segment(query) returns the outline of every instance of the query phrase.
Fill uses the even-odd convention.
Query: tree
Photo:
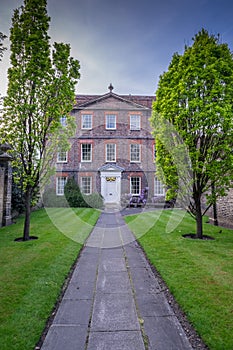
[[[38,195],[39,189],[48,179],[51,174],[50,169],[58,143],[63,147],[68,147],[68,137],[74,130],[74,122],[70,114],[75,98],[75,85],[79,76],[79,62],[70,56],[70,45],[56,42],[51,50],[48,33],[50,19],[47,14],[47,4],[46,0],[37,1],[33,0],[25,0],[23,6],[15,10],[12,19],[12,25],[10,34],[11,50],[11,66],[8,71],[8,86],[7,95],[4,101],[4,136],[11,145],[14,158],[13,166],[15,166],[20,175],[17,179],[22,181],[25,204],[25,218],[23,240],[29,240],[31,208]],[[59,121],[61,117],[66,118],[66,126]]]
[[[3,41],[7,38],[1,31],[0,34],[0,62],[3,56],[3,54],[6,49],[7,48],[3,46]]]
[[[203,230],[202,217],[219,196],[224,196],[231,185],[233,161],[232,155],[233,141],[233,58],[227,44],[221,42],[219,36],[210,35],[206,30],[202,29],[193,39],[193,44],[189,47],[185,47],[183,55],[174,54],[168,69],[160,78],[156,95],[156,100],[153,106],[153,112],[151,120],[156,140],[158,173],[173,195],[179,189],[182,193],[183,198],[187,198],[188,191],[190,191],[190,197],[187,208],[196,221],[196,234],[198,238],[203,238]],[[183,143],[183,156],[177,156],[177,149],[182,150],[181,143]],[[202,206],[205,197],[207,201],[207,206]],[[178,186],[178,178],[181,179],[182,186]],[[176,159],[180,160],[178,167]]]

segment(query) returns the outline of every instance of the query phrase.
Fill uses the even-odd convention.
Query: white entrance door
[[[118,202],[117,184],[116,177],[114,181],[110,181],[109,182],[108,177],[106,177],[106,191],[105,202],[111,203],[115,203]]]
[[[101,193],[104,199],[105,204],[106,203],[120,203],[121,193],[121,172],[116,172],[110,171],[112,172],[101,172]]]

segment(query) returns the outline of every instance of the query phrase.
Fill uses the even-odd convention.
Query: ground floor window
[[[154,195],[158,196],[161,195],[161,196],[165,195],[165,192],[164,187],[161,181],[155,176],[154,181]]]
[[[141,178],[139,177],[131,177],[130,180],[130,193],[133,195],[140,195],[141,189]]]
[[[64,195],[64,191],[65,185],[67,181],[67,177],[61,176],[62,177],[57,177],[56,180],[56,194],[59,195]]]
[[[81,189],[82,193],[87,194],[91,194],[92,190],[92,178],[89,176],[84,176],[86,177],[81,177]]]

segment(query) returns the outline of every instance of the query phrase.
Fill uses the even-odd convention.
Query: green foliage
[[[174,54],[168,69],[160,78],[153,109],[151,121],[156,141],[158,175],[174,194],[178,190],[185,202],[185,206],[196,219],[197,223],[197,235],[202,236],[202,218],[207,208],[202,211],[201,204],[202,198],[207,196],[208,205],[213,204],[217,197],[224,195],[229,188],[233,175],[233,157],[232,153],[233,145],[233,57],[227,45],[220,42],[219,38],[209,34],[203,28],[193,39],[193,45],[185,48],[183,55]],[[212,195],[211,188],[214,184],[215,191]]]
[[[3,41],[7,38],[1,31],[0,34],[0,62],[3,56],[3,54],[6,49],[7,48],[3,46]]]
[[[21,186],[20,185],[17,181],[17,184],[14,180],[14,176],[13,175],[12,188],[12,209],[13,213],[15,211],[20,214],[21,213],[23,213],[25,209],[25,204],[24,197]]]
[[[11,144],[14,157],[13,165],[21,172],[18,177],[22,184],[26,207],[26,217],[24,232],[25,240],[29,237],[30,207],[39,190],[39,186],[44,187],[52,173],[55,152],[60,147],[68,149],[68,139],[75,131],[74,119],[70,115],[75,97],[75,85],[79,77],[79,62],[70,56],[70,45],[61,43],[55,43],[51,51],[48,32],[50,19],[47,14],[47,0],[36,1],[32,0],[25,0],[24,5],[14,11],[10,35],[11,47],[11,66],[8,71],[8,86],[7,95],[4,101],[4,117],[2,121],[1,138]],[[60,122],[60,116],[66,116],[66,126],[62,126]]]
[[[84,199],[79,187],[77,183],[73,177],[68,178],[68,179],[64,189],[64,194],[66,199],[69,204],[69,206],[73,208],[78,207],[87,207],[87,205]]]

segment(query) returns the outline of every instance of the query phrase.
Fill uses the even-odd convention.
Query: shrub
[[[70,207],[87,207],[87,205],[84,199],[79,187],[74,178],[73,176],[72,178],[68,178],[67,182],[64,189],[64,194],[67,201]]]

